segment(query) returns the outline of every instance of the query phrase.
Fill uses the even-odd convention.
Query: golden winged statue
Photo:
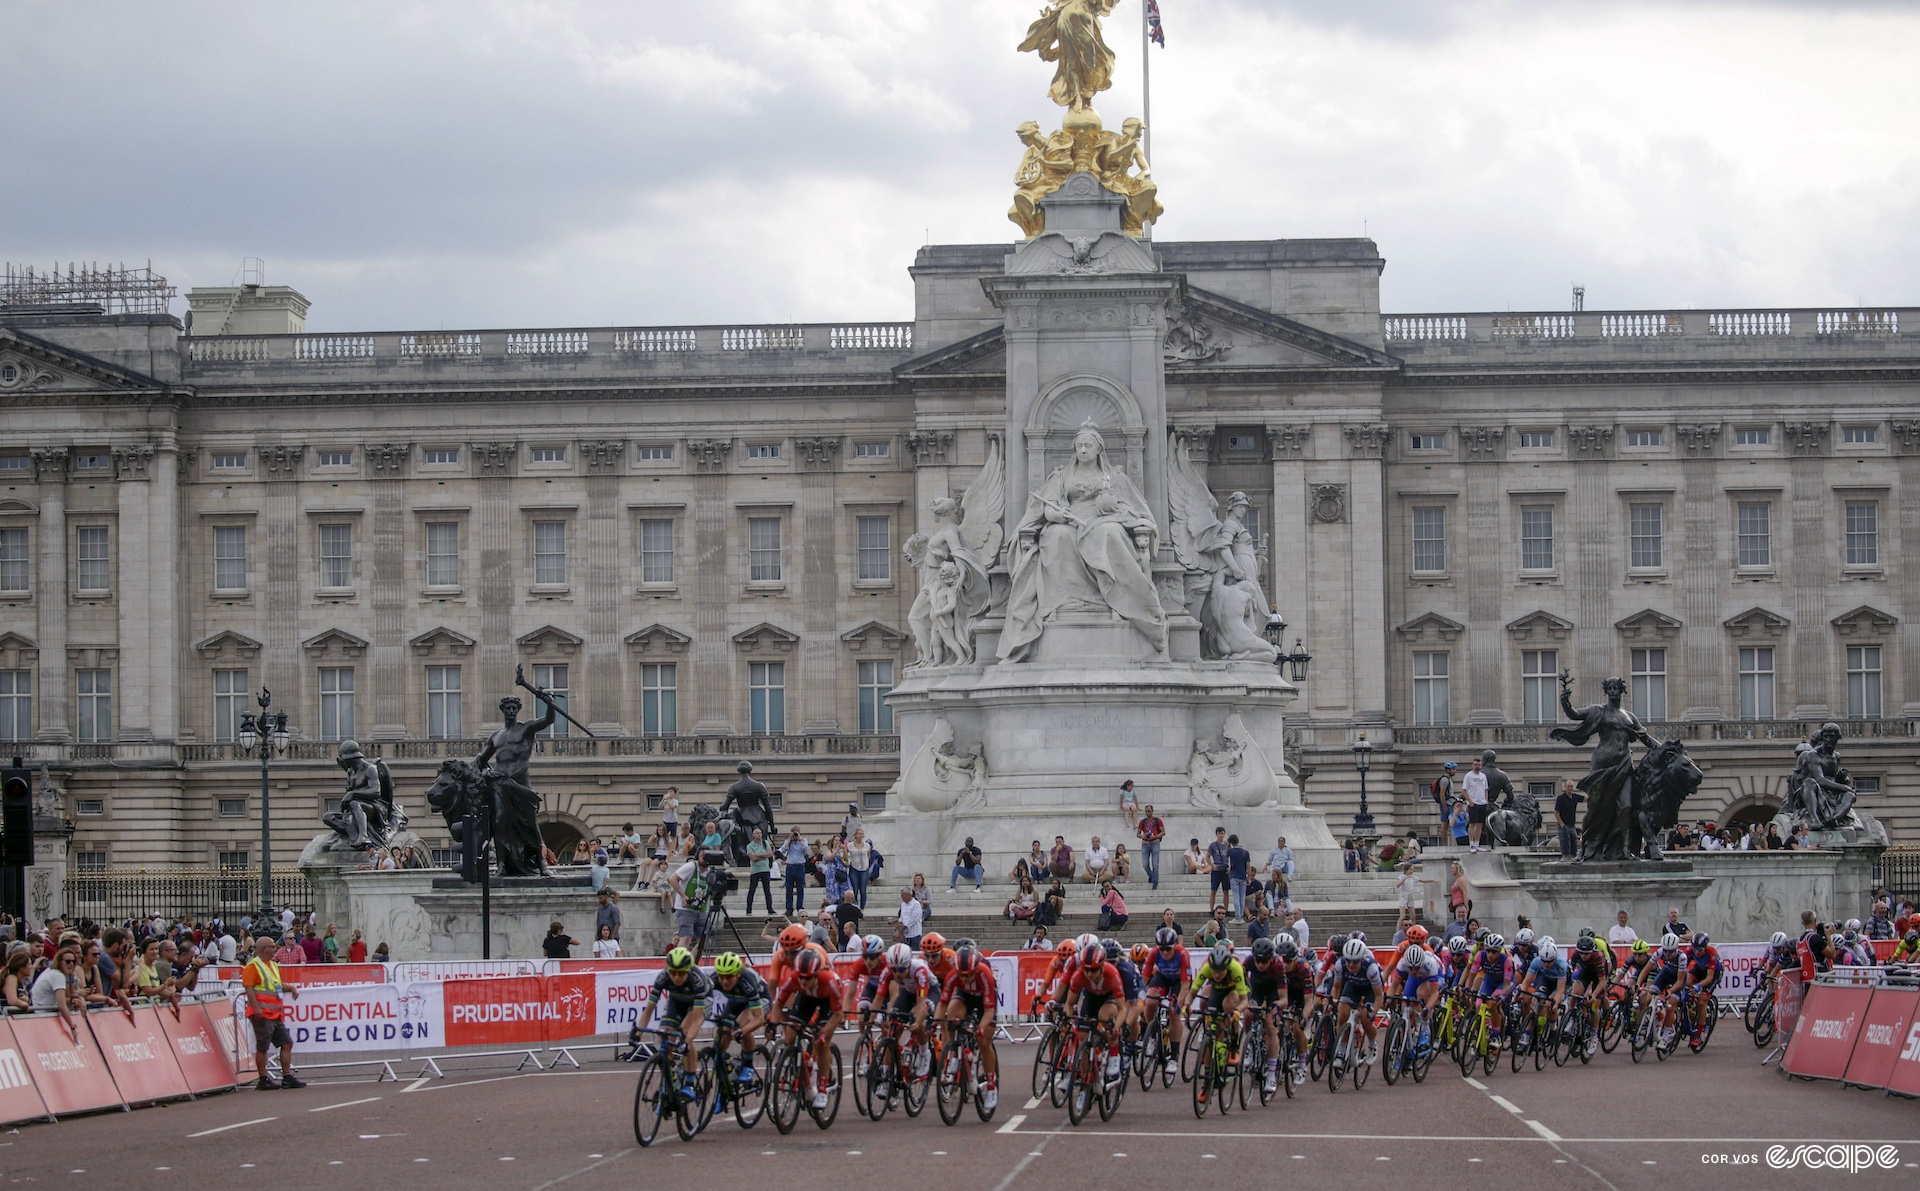
[[[1054,102],[1074,112],[1091,111],[1093,96],[1111,86],[1115,55],[1103,39],[1100,21],[1111,12],[1117,0],[1060,0],[1045,7],[1018,48],[1019,52],[1037,52],[1042,60],[1058,63],[1049,93]]]

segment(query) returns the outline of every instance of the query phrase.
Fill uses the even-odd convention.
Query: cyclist
[[[859,958],[846,978],[847,1000],[842,1013],[858,1012],[862,1033],[867,1029],[876,997],[888,971],[887,963],[888,945],[879,935],[869,934],[862,938]]]
[[[688,1043],[698,1034],[704,1020],[704,1007],[712,991],[712,984],[695,966],[692,952],[682,947],[673,947],[666,956],[666,969],[656,979],[634,1028],[635,1036],[650,1025],[657,1006],[661,1008],[659,1019],[662,1025],[680,1031],[683,1044],[680,1048],[681,1080],[679,1095],[684,1099],[693,1099],[697,1094],[694,1086],[692,1057]]]
[[[1889,964],[1920,964],[1920,930],[1908,930],[1889,958]]]
[[[1501,1037],[1504,1024],[1504,993],[1514,981],[1517,964],[1507,953],[1504,937],[1489,931],[1478,949],[1469,957],[1467,970],[1469,991],[1488,1003],[1490,1040],[1497,1045]],[[1477,989],[1473,987],[1473,981],[1477,976]]]
[[[930,1063],[930,1052],[926,1045],[926,1023],[939,992],[939,985],[927,963],[907,943],[897,943],[888,948],[885,954],[885,969],[874,1001],[890,1012],[909,1016],[911,1020],[911,1039],[915,1053],[914,1075],[925,1076]]]
[[[808,927],[795,923],[787,926],[779,934],[776,947],[771,960],[768,982],[777,988],[800,954],[807,951],[815,952],[830,965],[831,957],[825,948],[811,940]]]
[[[1843,935],[1844,944],[1843,953],[1846,957],[1843,962],[1853,966],[1875,966],[1878,962],[1869,940],[1857,928],[1848,928]]]
[[[1222,1013],[1229,1024],[1229,1037],[1226,1041],[1231,1065],[1238,1066],[1238,1018],[1248,998],[1249,988],[1243,966],[1235,956],[1232,944],[1222,939],[1214,945],[1208,956],[1194,972],[1194,990],[1189,1003],[1189,1010],[1198,1009],[1204,996],[1206,1013]]]
[[[984,1079],[981,1104],[989,1114],[997,1107],[997,1056],[993,1043],[997,991],[991,965],[974,945],[964,944],[955,950],[953,978],[942,987],[939,1014],[954,1029],[960,1029],[968,1019],[974,1020]]]
[[[1316,983],[1316,994],[1323,999],[1331,999],[1335,970],[1342,961],[1342,955],[1345,945],[1349,941],[1350,935],[1336,934],[1329,937],[1324,958],[1319,961]]]
[[[1408,927],[1401,942],[1397,945],[1383,969],[1390,974],[1397,969],[1400,961],[1410,946],[1428,946],[1430,935],[1426,928],[1416,923]]]
[[[815,1027],[812,1049],[817,1077],[812,1103],[815,1111],[827,1107],[831,1062],[830,1048],[833,1035],[843,1020],[840,983],[828,961],[816,952],[803,949],[783,977],[774,996],[768,1019],[771,1025],[786,1026],[786,1043],[790,1048],[796,1043],[799,1029],[811,1025]]]
[[[1338,1002],[1337,1025],[1343,1032],[1354,1010],[1362,1008],[1361,1019],[1367,1045],[1366,1055],[1357,1061],[1372,1063],[1377,1053],[1376,1028],[1374,1017],[1375,1002],[1385,983],[1381,969],[1363,938],[1351,936],[1344,946],[1334,967],[1331,994]]]
[[[1441,988],[1445,990],[1462,987],[1472,946],[1469,940],[1460,935],[1448,940],[1438,954],[1442,962]]]
[[[1761,980],[1776,979],[1783,969],[1798,967],[1800,962],[1797,948],[1792,938],[1784,931],[1775,931],[1769,943],[1769,949],[1763,962]]]
[[[1569,958],[1571,981],[1570,991],[1574,997],[1590,997],[1589,1014],[1596,1029],[1600,1023],[1601,999],[1594,995],[1606,985],[1611,972],[1610,955],[1591,933],[1583,932]]]
[[[1549,1018],[1558,1011],[1565,994],[1571,970],[1560,954],[1558,946],[1551,937],[1544,937],[1537,944],[1533,961],[1527,967],[1519,994],[1520,1011],[1531,1016],[1539,1014]],[[1548,1003],[1543,1015],[1537,1004],[1536,997]]]
[[[1661,998],[1660,1023],[1664,1029],[1671,1027],[1670,990],[1680,982],[1682,968],[1687,961],[1678,936],[1670,932],[1662,936],[1659,948],[1642,974],[1642,1012],[1646,1010],[1651,995],[1645,991],[1650,985],[1653,994]]]
[[[1288,1008],[1294,1015],[1295,1055],[1291,1076],[1295,1083],[1304,1083],[1306,1071],[1301,1058],[1309,1049],[1306,1025],[1316,1005],[1315,980],[1316,971],[1310,952],[1303,954],[1291,932],[1282,932],[1274,944],[1279,961],[1285,965]]]
[[[1408,943],[1390,971],[1390,994],[1402,996],[1418,1005],[1419,1034],[1415,1042],[1417,1048],[1424,1048],[1430,1043],[1430,1015],[1439,998],[1442,986],[1442,961],[1420,943]]]
[[[953,972],[954,950],[946,946],[945,938],[937,932],[929,931],[922,938],[921,954],[936,981],[933,996],[937,999],[940,986],[949,980]]]
[[[714,990],[711,1003],[715,1028],[714,1047],[716,1053],[723,1052],[731,1039],[737,1038],[741,1057],[736,1079],[749,1084],[756,1077],[747,1060],[755,1048],[755,1032],[765,1019],[772,992],[764,980],[736,953],[726,952],[715,960],[713,971]]]
[[[1710,938],[1704,931],[1694,934],[1681,987],[1694,990],[1696,996],[1694,1028],[1704,1031],[1707,1014],[1713,1011],[1713,992],[1721,977],[1723,968],[1717,949],[1711,946]]]
[[[1073,940],[1063,940],[1057,947],[1040,984],[1041,991],[1036,995],[1034,1012],[1039,1013],[1043,1002],[1051,1004],[1060,1000],[1068,975],[1068,968],[1074,961],[1076,950]]]
[[[1102,941],[1102,947],[1107,959],[1121,975],[1126,1001],[1121,1014],[1122,1035],[1131,1053],[1144,1014],[1143,981],[1139,970],[1116,939],[1108,938]]]
[[[1538,953],[1535,932],[1528,928],[1522,928],[1515,934],[1511,950],[1517,977],[1523,977],[1530,969]]]
[[[1178,1007],[1185,1003],[1192,980],[1190,954],[1181,946],[1179,933],[1172,927],[1163,926],[1156,932],[1154,948],[1148,964],[1144,998],[1146,1005],[1146,1019],[1151,1020],[1155,1016],[1162,996],[1171,996],[1173,1008],[1169,1012],[1171,1046],[1166,1059],[1166,1070],[1176,1074],[1179,1067],[1178,1055],[1184,1039],[1184,1021]]]
[[[1109,1038],[1114,1037],[1124,993],[1120,973],[1106,958],[1104,949],[1096,940],[1082,949],[1076,958],[1077,963],[1062,993],[1062,1003],[1073,1002],[1076,1016],[1093,1019],[1100,1023]],[[1120,1051],[1115,1047],[1109,1051],[1104,1074],[1109,1081],[1122,1074]],[[1070,1056],[1063,1056],[1063,1060],[1070,1061]]]

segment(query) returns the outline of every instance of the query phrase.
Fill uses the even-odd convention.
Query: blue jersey
[[[1528,980],[1536,982],[1543,981],[1559,982],[1566,980],[1571,972],[1564,960],[1556,958],[1551,964],[1547,964],[1540,958],[1535,958],[1527,969]]]
[[[1503,981],[1510,976],[1511,970],[1509,957],[1505,952],[1484,948],[1478,953],[1477,965],[1483,976],[1497,978]]]
[[[1130,958],[1123,956],[1118,959],[1110,961],[1120,974],[1124,997],[1128,1001],[1141,999],[1144,982],[1139,971]]]
[[[1352,961],[1342,960],[1334,969],[1334,977],[1337,982],[1343,982],[1347,985],[1359,985],[1379,988],[1384,987],[1384,979],[1379,964],[1370,955],[1356,971]]]

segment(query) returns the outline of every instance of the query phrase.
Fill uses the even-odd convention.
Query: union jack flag
[[[1146,19],[1150,40],[1164,48],[1166,44],[1157,0],[1146,0]]]

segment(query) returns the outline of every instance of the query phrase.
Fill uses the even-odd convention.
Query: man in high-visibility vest
[[[292,1064],[293,1043],[285,1021],[285,998],[298,996],[298,989],[283,985],[279,965],[274,961],[275,941],[269,934],[256,939],[256,956],[244,966],[242,980],[247,1000],[246,1013],[255,1035],[256,1051],[257,1088],[261,1090],[296,1089],[307,1085],[294,1075]],[[268,1073],[268,1051],[275,1045],[279,1047],[281,1079],[276,1082]]]

